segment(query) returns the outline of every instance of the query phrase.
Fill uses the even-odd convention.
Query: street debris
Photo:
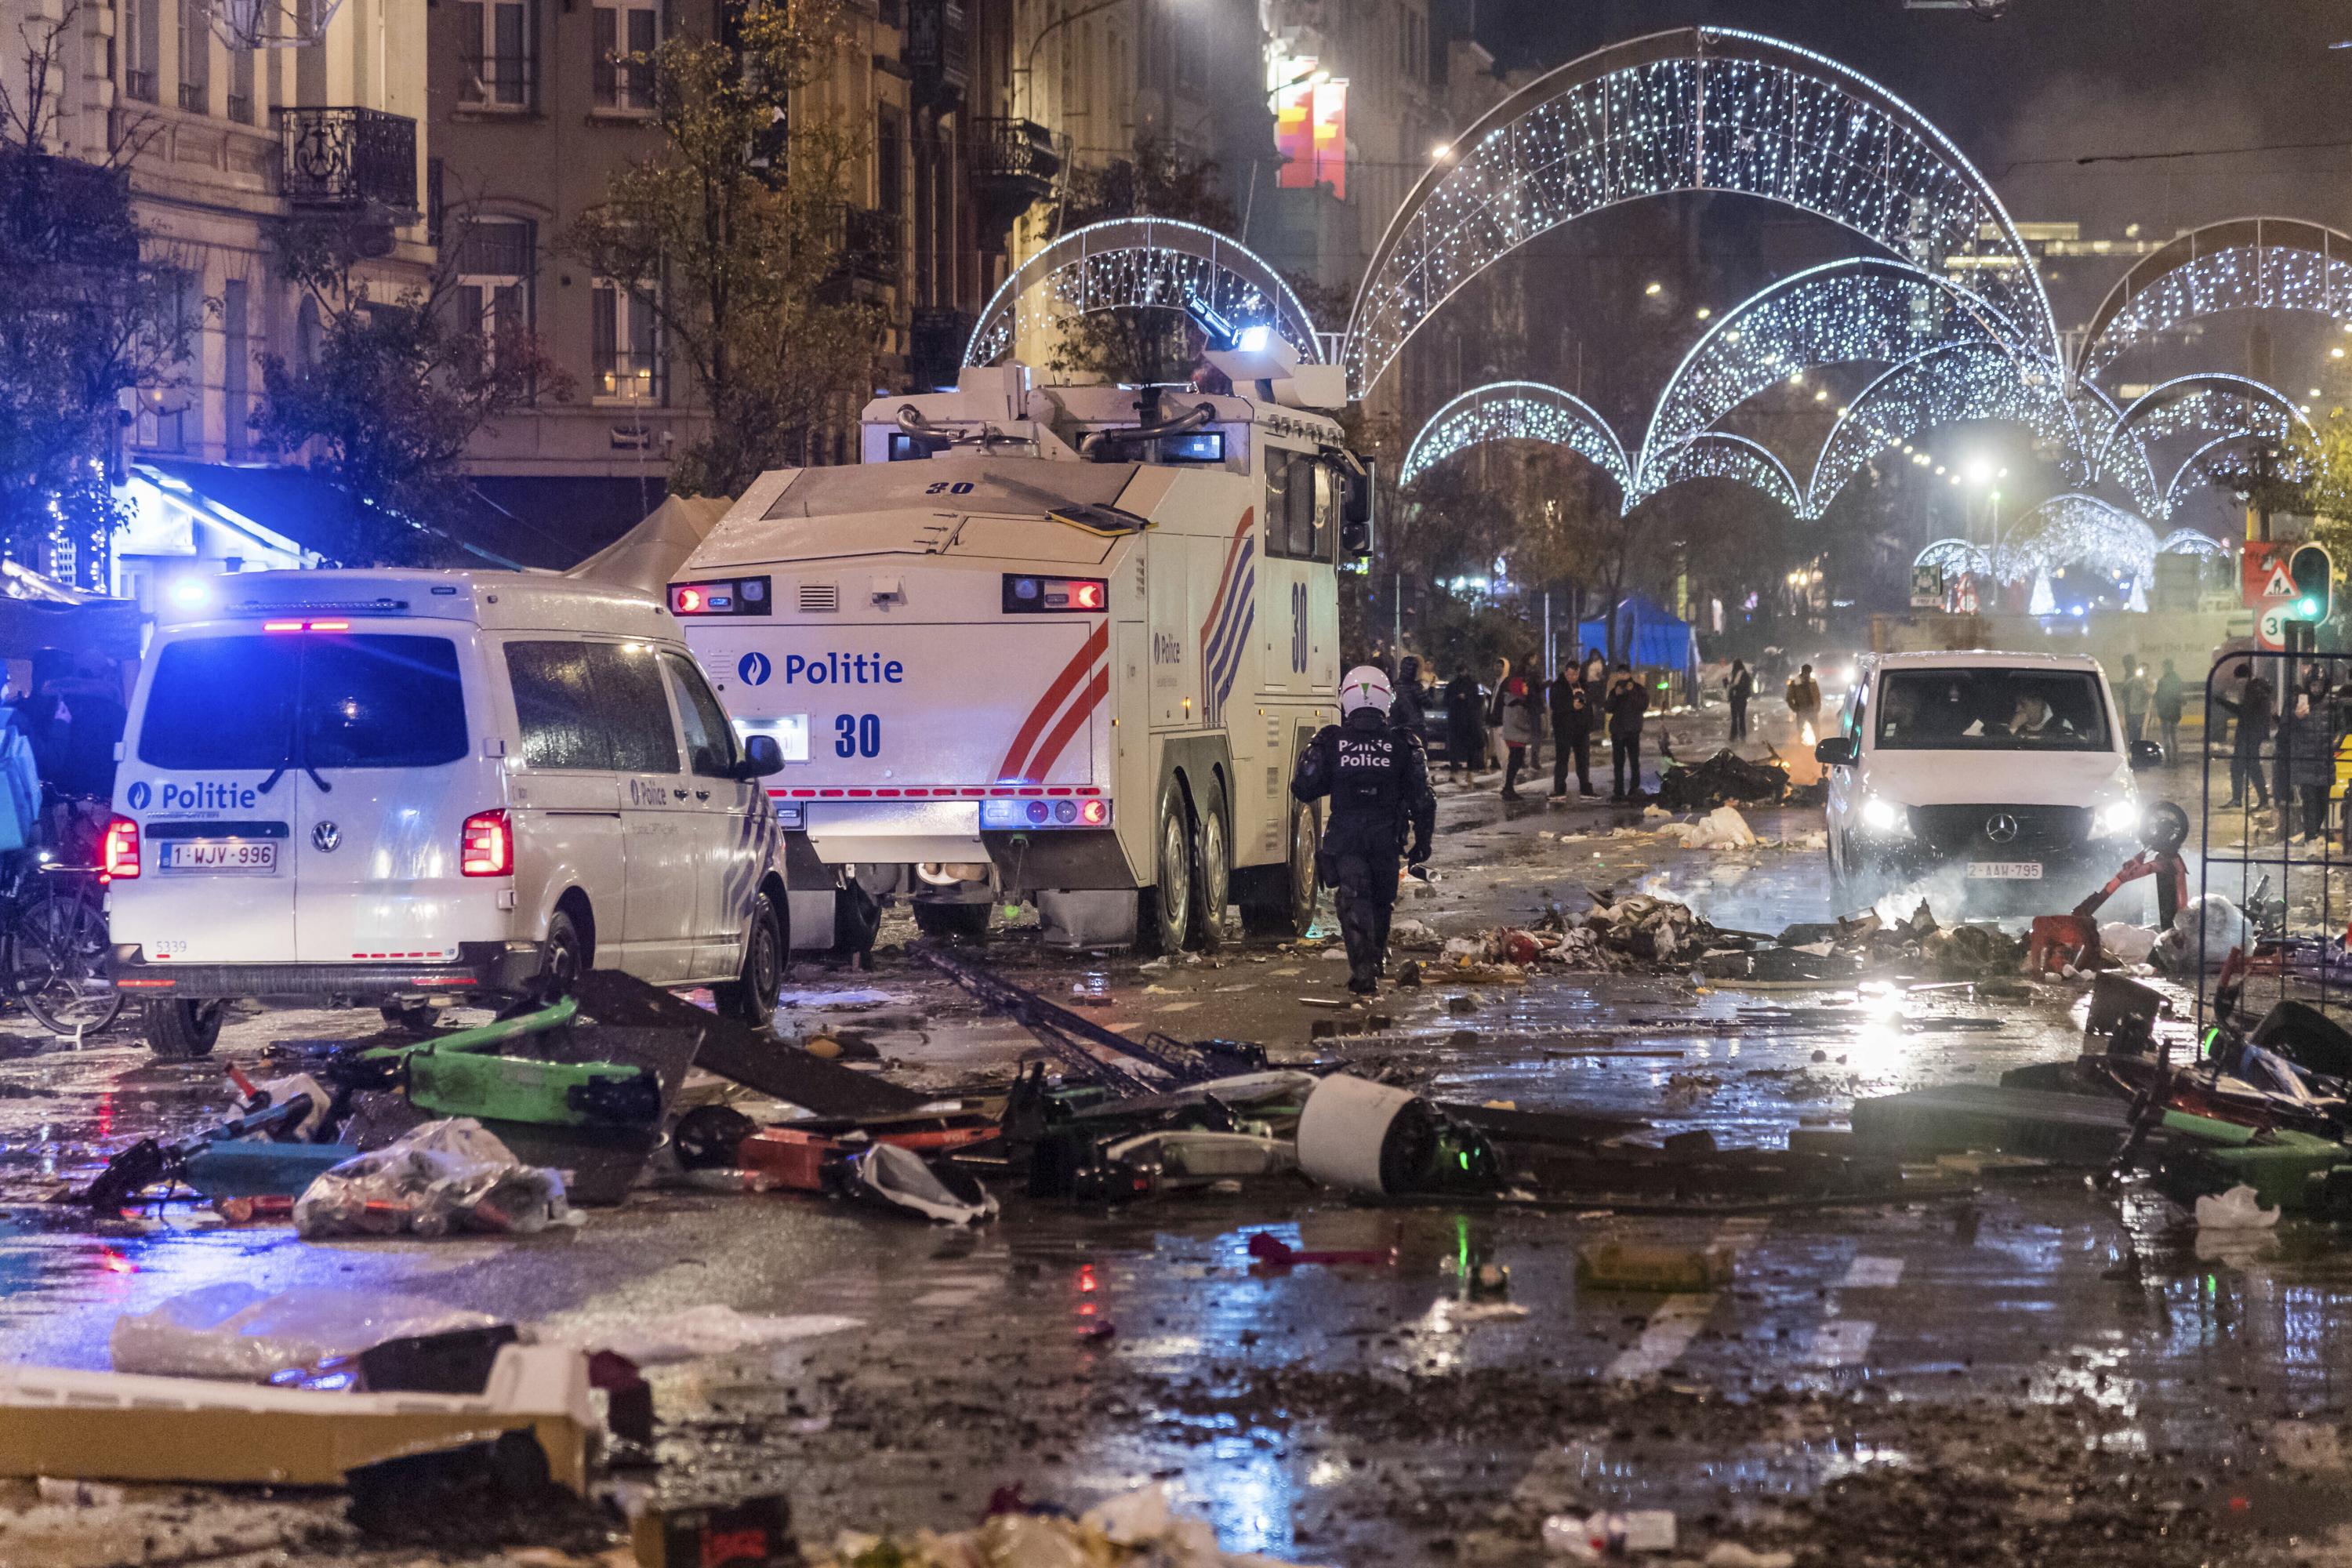
[[[2280,1216],[2280,1209],[2261,1207],[2254,1188],[2241,1184],[2220,1194],[2198,1197],[2193,1209],[2196,1225],[2200,1231],[2274,1228]]]
[[[1671,823],[1661,831],[1676,839],[1685,849],[1730,850],[1754,848],[1760,841],[1738,809],[1726,804],[1714,808],[1696,823]]]
[[[1729,1285],[1733,1279],[1734,1254],[1725,1246],[1675,1249],[1612,1238],[1578,1248],[1576,1275],[1579,1285],[1594,1289],[1673,1294],[1707,1291]]]
[[[431,1238],[461,1230],[530,1235],[547,1227],[581,1222],[566,1200],[562,1175],[551,1169],[524,1165],[497,1137],[469,1118],[428,1122],[383,1149],[356,1156],[317,1177],[293,1206],[294,1226],[302,1237],[410,1235]]]
[[[1171,1568],[1289,1568],[1278,1560],[1255,1553],[1228,1553],[1220,1547],[1214,1528],[1205,1521],[1180,1517],[1172,1510],[1165,1487],[1155,1484],[1108,1500],[1076,1517],[1058,1508],[1026,1506],[1013,1488],[992,1502],[989,1516],[977,1528],[944,1535],[921,1530],[906,1538],[845,1531],[828,1552],[814,1557],[811,1568],[1112,1568],[1118,1564],[1167,1563]]]
[[[1709,812],[1731,803],[1751,805],[1780,805],[1790,791],[1789,770],[1776,760],[1764,763],[1745,759],[1726,749],[1697,763],[1686,766],[1676,763],[1666,766],[1661,773],[1658,801],[1667,810],[1676,812]]]
[[[120,1373],[264,1382],[278,1373],[340,1356],[353,1356],[390,1341],[423,1338],[499,1326],[495,1317],[412,1296],[306,1287],[270,1294],[245,1281],[226,1280],[173,1296],[147,1312],[117,1318],[109,1341],[112,1365]]]
[[[478,1394],[372,1394],[268,1386],[200,1379],[20,1367],[0,1369],[0,1477],[55,1476],[100,1480],[336,1487],[367,1467],[457,1452],[460,1465],[480,1465],[495,1449],[494,1473],[513,1475],[521,1487],[552,1482],[577,1494],[585,1489],[589,1434],[594,1426],[586,1360],[568,1349],[509,1345],[499,1351],[485,1389]]]

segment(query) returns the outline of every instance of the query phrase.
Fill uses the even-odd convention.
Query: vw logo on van
[[[2013,816],[2003,813],[1988,817],[1985,826],[1986,837],[1992,843],[2004,845],[2013,842],[2019,835],[2021,826]]]
[[[314,845],[320,852],[332,852],[339,847],[341,839],[340,826],[332,821],[321,821],[315,826],[310,836]]]
[[[768,657],[756,650],[745,654],[739,662],[738,670],[740,678],[748,685],[756,686],[766,683],[772,673],[772,664]]]

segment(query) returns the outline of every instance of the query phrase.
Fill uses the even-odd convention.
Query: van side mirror
[[[744,758],[737,769],[737,777],[746,780],[766,777],[782,771],[786,764],[778,742],[772,735],[754,734],[744,741]]]
[[[1343,558],[1360,560],[1373,553],[1377,471],[1373,458],[1360,457],[1360,472],[1341,468],[1344,485],[1340,541]]]
[[[1818,742],[1814,753],[1817,762],[1828,766],[1851,766],[1858,761],[1858,747],[1853,739],[1843,736],[1833,736]]]
[[[2164,750],[2159,742],[2138,739],[2131,743],[2126,756],[2129,768],[2136,772],[2162,766],[2165,761]]]

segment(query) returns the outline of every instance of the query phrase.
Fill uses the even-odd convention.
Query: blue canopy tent
[[[1663,671],[1678,682],[1675,695],[1684,701],[1692,700],[1697,689],[1700,660],[1695,628],[1647,596],[1636,595],[1621,600],[1612,618],[1616,626],[1613,649],[1610,623],[1597,617],[1579,624],[1576,657],[1581,658],[1586,649],[1597,649],[1633,665],[1637,671]]]

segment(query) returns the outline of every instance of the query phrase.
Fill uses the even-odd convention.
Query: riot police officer
[[[1406,863],[1417,867],[1429,858],[1435,810],[1422,747],[1406,740],[1388,721],[1394,694],[1384,673],[1367,665],[1349,671],[1340,690],[1341,724],[1322,729],[1299,758],[1290,789],[1300,801],[1329,797],[1332,804],[1319,854],[1323,879],[1333,888],[1350,965],[1349,991],[1363,996],[1376,992],[1398,888],[1401,851]]]

